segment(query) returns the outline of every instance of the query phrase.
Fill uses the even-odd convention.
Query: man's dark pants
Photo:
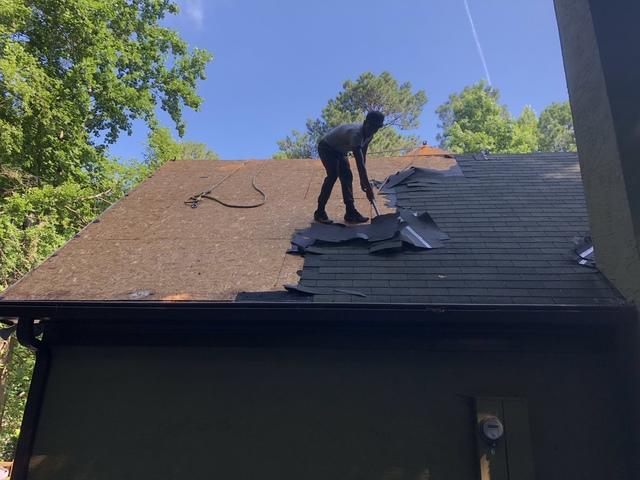
[[[322,186],[321,192],[318,198],[318,210],[323,211],[330,197],[335,182],[339,178],[341,183],[343,199],[348,212],[354,210],[353,183],[353,175],[351,171],[347,157],[343,154],[333,149],[326,143],[326,142],[322,141],[318,144],[318,150],[321,161],[326,170],[327,174]]]

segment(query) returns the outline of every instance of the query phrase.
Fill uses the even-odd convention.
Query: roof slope
[[[466,177],[452,177],[446,182],[398,191],[398,206],[417,211],[427,211],[450,238],[442,249],[407,251],[384,256],[369,255],[367,246],[352,245],[326,245],[324,254],[306,256],[300,284],[334,293],[314,295],[314,302],[392,302],[506,304],[616,304],[624,301],[597,270],[578,265],[572,251],[574,236],[586,234],[589,229],[578,161],[576,154],[531,154],[527,155],[456,156]],[[335,289],[361,292],[364,296],[336,293]]]
[[[3,293],[6,300],[233,300],[238,292],[283,290],[282,284],[298,282],[297,273],[304,259],[286,254],[293,230],[309,226],[325,172],[319,160],[213,161],[185,160],[168,163],[106,212],[41,265]],[[368,159],[368,168],[373,178],[383,178],[412,164],[445,169],[456,161],[448,157]],[[251,187],[252,179],[267,195],[266,205],[253,209],[230,209],[205,198],[195,210],[184,203],[190,197],[223,181],[213,193],[228,203],[250,204],[260,200],[260,195]],[[337,184],[327,212],[334,218],[341,218],[343,211],[340,189]],[[357,191],[357,206],[364,214],[371,215],[371,209],[362,193]]]
[[[357,244],[326,246],[327,254],[298,257],[285,254],[294,230],[308,227],[325,171],[318,160],[218,161],[187,161],[169,162],[32,272],[4,292],[3,300],[233,300],[239,292],[282,291],[282,284],[299,282],[297,271],[302,268],[300,284],[333,293],[313,296],[313,301],[511,304],[618,304],[623,300],[597,270],[578,265],[572,251],[572,237],[589,232],[578,161],[575,154],[535,154],[508,156],[457,156],[465,177],[451,177],[445,182],[397,191],[398,206],[428,212],[450,238],[441,249],[402,252],[384,256],[368,254],[368,247]],[[370,159],[368,165],[371,177],[380,180],[411,165],[446,170],[457,162],[452,157],[411,155],[406,157]],[[249,204],[261,199],[251,185],[253,180],[268,196],[265,206],[253,209],[230,209],[205,198],[195,210],[184,203],[188,198],[221,182],[214,194],[228,202]],[[334,218],[342,217],[341,192],[337,184],[327,212]],[[359,190],[356,202],[363,214],[373,213]]]

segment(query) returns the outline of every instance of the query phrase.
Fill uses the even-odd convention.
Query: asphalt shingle
[[[522,155],[458,156],[457,160],[466,177],[451,177],[440,183],[397,189],[397,206],[418,211],[427,211],[450,238],[442,249],[405,251],[382,256],[369,255],[366,245],[322,245],[324,254],[306,256],[300,284],[338,288],[346,287],[365,293],[367,297],[338,294],[313,296],[315,302],[336,302],[340,301],[501,304],[619,304],[625,301],[598,270],[579,266],[572,251],[574,237],[588,234],[589,227],[577,155],[564,153]]]

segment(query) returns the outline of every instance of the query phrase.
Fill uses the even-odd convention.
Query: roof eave
[[[99,322],[114,324],[128,321],[161,323],[178,321],[185,322],[185,313],[190,321],[239,324],[258,322],[262,325],[288,323],[333,325],[383,323],[397,325],[405,323],[425,323],[441,321],[471,323],[492,323],[519,324],[533,322],[538,325],[553,325],[584,324],[588,321],[619,323],[636,317],[635,307],[629,304],[609,305],[441,304],[324,303],[266,302],[247,303],[200,301],[34,301],[6,301],[0,301],[0,318],[19,318],[23,317],[68,322]]]

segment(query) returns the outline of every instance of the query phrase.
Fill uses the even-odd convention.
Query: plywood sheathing
[[[302,258],[285,254],[294,230],[307,227],[311,220],[325,172],[319,160],[186,161],[168,162],[152,177],[135,189],[40,266],[4,293],[4,300],[230,300],[240,291],[269,291],[281,289],[283,283],[297,283],[297,270],[302,269]],[[369,177],[382,180],[387,176],[411,165],[447,170],[455,161],[452,157],[415,156],[368,159]],[[253,209],[231,209],[205,198],[195,210],[183,204],[190,196],[210,188],[228,176],[213,193],[226,202],[249,204],[261,200],[260,196],[250,185],[256,175],[256,183],[267,195],[266,205]],[[332,219],[341,220],[345,210],[338,181],[327,210]],[[373,215],[372,208],[358,187],[357,173],[354,182],[357,208],[365,215]],[[379,197],[378,205],[384,213],[384,199]]]

